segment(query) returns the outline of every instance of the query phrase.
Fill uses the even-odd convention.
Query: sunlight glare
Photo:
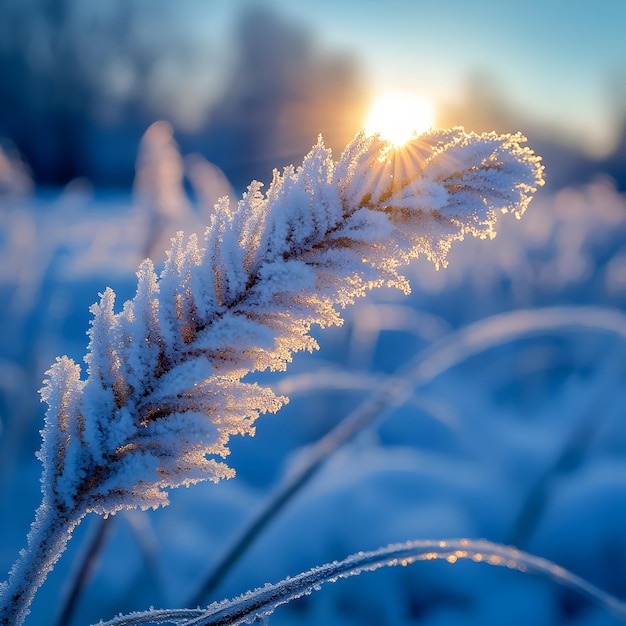
[[[386,93],[377,98],[371,108],[366,121],[365,130],[367,134],[377,134],[397,146],[403,144],[415,133],[420,134],[429,130],[434,124],[434,112],[431,103],[422,97],[404,93]]]

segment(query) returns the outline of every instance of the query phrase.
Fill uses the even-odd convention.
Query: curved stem
[[[29,608],[36,592],[43,583],[64,550],[74,528],[82,517],[61,514],[58,510],[44,502],[37,510],[35,520],[28,535],[28,543],[11,569],[8,581],[0,585],[0,626],[20,626],[29,612]]]
[[[547,331],[587,329],[612,332],[626,340],[626,316],[617,310],[598,307],[550,307],[543,309],[514,311],[489,317],[469,325],[434,342],[418,354],[396,374],[380,385],[378,390],[311,447],[302,462],[282,483],[219,561],[187,605],[194,606],[201,605],[245,553],[248,548],[291,499],[315,474],[329,456],[358,432],[405,402],[418,387],[425,385],[450,368],[479,353],[502,344]]]
[[[414,562],[444,559],[451,563],[464,559],[517,570],[521,572],[544,575],[560,584],[571,588],[595,601],[621,618],[626,618],[626,603],[605,592],[592,584],[548,560],[523,552],[511,547],[482,540],[453,539],[441,541],[436,540],[416,541],[390,545],[373,552],[360,552],[341,561],[327,564],[248,593],[236,599],[215,603],[206,609],[193,609],[150,611],[115,618],[98,626],[133,626],[137,624],[170,622],[186,626],[233,626],[269,615],[279,606],[307,594],[319,590],[322,584],[388,566],[407,565]]]

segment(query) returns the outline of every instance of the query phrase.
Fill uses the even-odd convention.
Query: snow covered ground
[[[462,360],[448,368],[334,454],[304,488],[293,497],[205,602],[230,596],[349,554],[408,539],[481,538],[511,544],[553,560],[617,596],[626,598],[626,503],[625,337],[607,328],[563,328],[505,341]],[[626,198],[617,193],[609,180],[600,179],[586,187],[539,195],[521,221],[506,218],[495,241],[467,240],[452,249],[447,270],[435,271],[427,260],[418,260],[411,269],[412,296],[379,291],[346,312],[346,325],[317,334],[322,349],[314,355],[299,354],[286,374],[262,377],[278,391],[291,396],[291,403],[277,414],[260,418],[256,437],[231,441],[236,479],[175,491],[167,509],[116,515],[96,570],[78,605],[75,624],[93,623],[122,611],[187,605],[213,566],[286,475],[301,463],[307,448],[374,392],[375,386],[428,346],[482,319],[501,325],[503,313],[552,307],[586,307],[591,320],[601,307],[619,315],[626,307]],[[78,184],[61,192],[7,194],[0,199],[0,526],[0,570],[7,571],[23,544],[39,495],[37,451],[44,412],[37,395],[44,372],[58,355],[67,354],[79,362],[85,352],[90,306],[107,285],[116,289],[120,302],[133,295],[136,266],[147,253],[157,255],[175,230],[197,231],[206,220],[206,210],[189,200],[182,215],[168,213],[163,189],[158,197],[99,195]],[[368,573],[340,582],[277,610],[270,624],[382,625],[521,624],[607,625],[620,622],[604,609],[549,580],[476,563],[426,562]],[[92,516],[79,528],[66,553],[37,596],[28,624],[50,624],[76,561],[100,520]],[[180,179],[173,176],[168,191],[183,194]]]

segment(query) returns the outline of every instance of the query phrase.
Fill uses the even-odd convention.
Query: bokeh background
[[[72,622],[84,625],[129,609],[184,606],[220,556],[311,445],[419,351],[478,320],[498,326],[503,313],[557,306],[621,316],[626,303],[626,4],[620,0],[505,3],[494,0],[351,2],[346,0],[288,1],[146,0],[2,0],[0,12],[0,570],[7,572],[22,545],[39,498],[39,464],[35,458],[44,411],[37,394],[46,369],[60,353],[83,360],[90,306],[108,284],[116,290],[119,304],[134,294],[134,269],[147,254],[161,263],[170,237],[178,230],[200,232],[219,196],[238,197],[252,179],[269,182],[273,169],[301,161],[321,132],[336,155],[363,125],[372,102],[382,93],[402,91],[431,101],[437,127],[461,125],[472,131],[523,132],[544,160],[547,183],[520,222],[505,218],[494,241],[464,241],[453,250],[448,269],[436,271],[422,258],[409,268],[412,296],[380,291],[347,312],[344,327],[317,334],[322,348],[316,355],[299,355],[288,373],[262,379],[293,399],[278,415],[260,418],[256,438],[232,442],[235,480],[174,493],[168,509],[118,515]],[[624,409],[624,338],[610,330],[563,329],[493,347],[452,367],[342,449],[290,503],[206,602],[221,598],[353,553],[408,539],[475,536],[512,544],[560,563],[612,593],[626,599],[626,431]],[[270,624],[615,624],[617,617],[547,580],[477,564],[422,563],[345,580],[277,611]],[[30,623],[52,623],[81,554],[98,522],[88,518],[35,601]]]

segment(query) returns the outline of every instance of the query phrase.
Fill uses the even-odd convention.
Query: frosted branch
[[[241,378],[256,371],[285,369],[295,352],[318,347],[309,332],[313,324],[323,327],[341,323],[340,310],[376,286],[392,286],[408,292],[409,285],[399,268],[421,254],[442,266],[451,243],[466,236],[493,237],[499,213],[522,214],[543,178],[540,160],[525,144],[522,135],[474,135],[459,128],[416,136],[402,148],[394,148],[379,138],[358,134],[335,163],[320,139],[299,167],[276,172],[266,194],[254,182],[234,210],[226,199],[219,202],[203,237],[176,235],[163,270],[158,277],[150,260],[139,266],[136,296],[115,313],[115,293],[107,288],[94,306],[87,357],[87,379],[82,380],[80,367],[64,356],[51,367],[41,396],[49,405],[40,456],[44,466],[42,511],[52,510],[67,524],[76,524],[87,513],[111,514],[126,508],[152,508],[167,504],[169,488],[232,477],[235,472],[224,463],[230,435],[254,434],[254,422],[261,413],[276,411],[288,400]],[[13,575],[0,591],[0,625],[19,623],[31,598],[13,591],[24,584]],[[39,529],[34,528],[21,562],[27,562],[38,549],[34,542]],[[53,562],[59,556],[45,554]]]
[[[520,135],[474,135],[455,129],[424,134],[398,149],[377,138],[358,134],[337,163],[320,140],[299,167],[276,172],[265,196],[254,182],[234,210],[226,199],[219,202],[202,241],[179,233],[174,239],[160,278],[148,260],[139,268],[137,294],[115,314],[115,294],[108,288],[92,309],[87,380],[81,381],[79,368],[65,357],[51,369],[42,395],[50,404],[41,456],[45,468],[44,493],[72,511],[110,514],[123,508],[160,506],[167,503],[167,489],[206,480],[216,481],[234,474],[223,462],[231,434],[254,434],[254,421],[262,412],[277,411],[287,399],[240,378],[255,371],[284,369],[295,351],[317,348],[309,333],[311,326],[341,324],[340,309],[375,286],[389,285],[408,291],[408,283],[398,268],[422,253],[443,265],[451,242],[466,235],[493,236],[498,212],[522,214],[541,180],[542,166]]]

